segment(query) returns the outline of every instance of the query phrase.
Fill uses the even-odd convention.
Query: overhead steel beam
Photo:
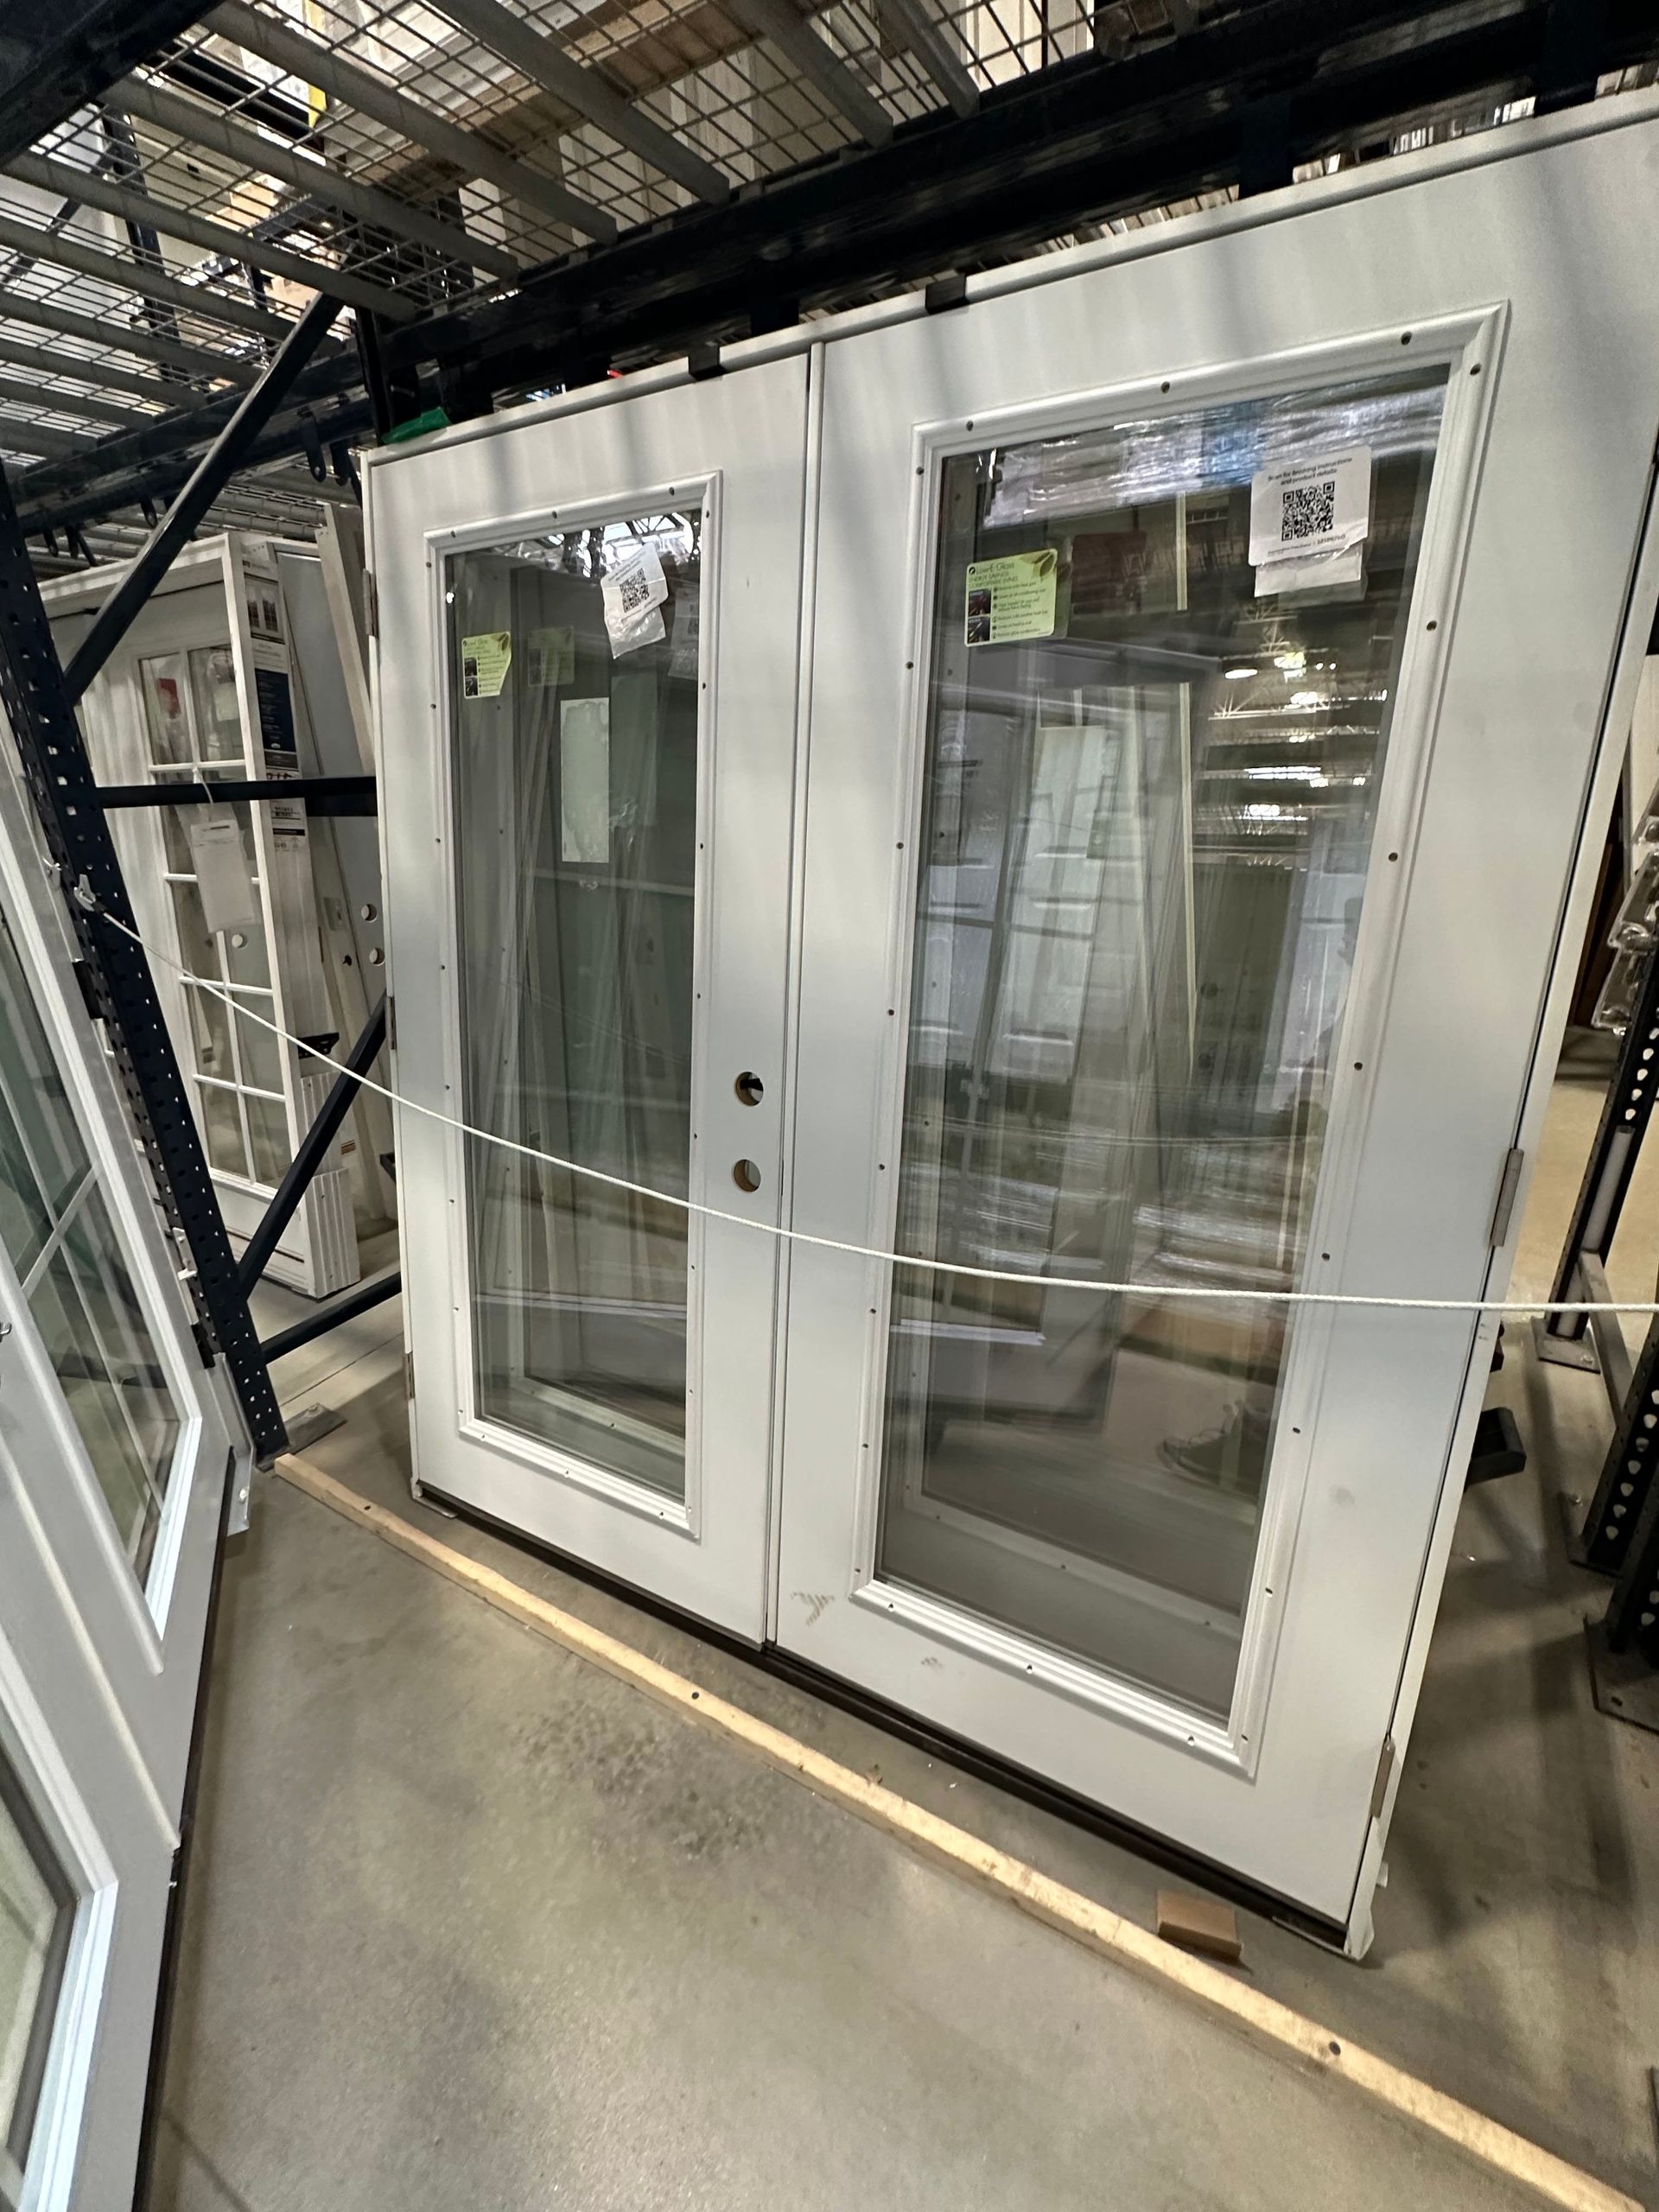
[[[731,184],[718,168],[622,97],[597,70],[579,61],[549,33],[501,4],[501,0],[435,0],[442,13],[494,51],[552,97],[708,204],[720,206],[731,195]]]
[[[209,29],[423,147],[465,174],[485,181],[590,238],[607,242],[618,235],[614,219],[553,179],[542,175],[474,131],[447,120],[311,37],[238,0],[222,0],[206,19]]]
[[[728,11],[773,47],[809,81],[871,147],[886,147],[893,137],[893,124],[887,111],[796,9],[792,0],[728,0]]]
[[[144,462],[179,454],[219,435],[240,404],[239,393],[224,393],[200,404],[99,438],[84,458],[74,464],[33,468],[16,488],[29,505],[54,492],[76,488]],[[361,372],[354,356],[338,354],[314,364],[294,379],[284,404],[327,400],[357,386]]]
[[[96,439],[78,437],[73,433],[30,422],[21,422],[0,411],[0,448],[12,452],[34,454],[58,460],[80,452],[95,450]],[[39,404],[38,396],[31,395],[31,404]],[[7,395],[0,391],[0,398]]]
[[[131,372],[101,360],[94,362],[24,345],[13,340],[0,338],[0,362],[48,378],[68,378],[99,387],[99,392],[118,391],[164,406],[176,405],[181,397],[180,386]],[[79,395],[64,404],[96,419],[123,424],[140,423],[150,419],[136,410],[124,409],[99,398],[84,398]],[[59,396],[54,391],[51,397],[55,404]],[[100,342],[109,344],[107,334]]]
[[[116,425],[124,429],[143,426],[151,419],[138,411],[35,383],[26,384],[0,375],[0,400],[9,400],[36,408]],[[61,365],[41,355],[35,364],[54,377],[61,373]],[[7,358],[7,349],[0,346],[0,360]]]
[[[1372,142],[1429,106],[1474,105],[1529,83],[1543,49],[1547,0],[1526,0],[1504,16],[1475,20],[1459,4],[1426,14],[1413,0],[1266,0],[1117,62],[1090,53],[986,92],[973,118],[938,114],[901,126],[890,146],[844,154],[771,181],[720,210],[685,209],[600,251],[531,273],[511,300],[480,300],[385,334],[388,372],[462,363],[477,388],[497,392],[591,376],[608,362],[656,358],[751,327],[764,312],[781,316],[924,279],[986,254],[1015,253],[1075,226],[1236,183],[1253,112],[1264,97],[1291,86],[1284,113],[1287,159],[1298,162]],[[1606,0],[1604,67],[1624,67],[1659,54],[1659,28],[1650,0]]]
[[[392,321],[410,319],[416,311],[409,301],[393,290],[315,258],[264,241],[252,226],[240,231],[48,157],[31,154],[16,157],[8,166],[10,173],[22,181],[185,241],[235,264],[251,264],[305,288],[327,292],[346,305],[374,311]],[[140,289],[154,281],[152,272],[135,269],[130,282]],[[176,287],[188,297],[190,287]]]
[[[157,337],[154,334],[79,313],[10,290],[0,289],[0,319],[21,321],[142,359],[179,369],[188,375],[251,385],[258,372],[257,365],[226,357],[205,348]]]
[[[519,273],[520,263],[507,252],[378,188],[345,176],[317,156],[283,144],[229,117],[138,77],[130,77],[112,89],[106,103],[166,130],[181,139],[218,154],[251,171],[285,183],[372,226],[425,247],[451,261],[496,276],[512,277]]]
[[[957,115],[966,118],[977,111],[980,96],[979,86],[942,29],[927,12],[925,0],[874,0],[875,15],[890,38],[913,55]]]
[[[30,469],[19,484],[21,524],[29,536],[90,522],[172,496],[189,478],[195,465],[194,454],[188,453],[147,461],[99,479],[91,479],[84,464],[74,471],[76,488],[37,499],[29,498],[29,486],[36,475],[57,464],[42,462],[41,470]],[[242,456],[241,467],[249,470],[302,453],[311,438],[319,438],[326,452],[338,443],[358,444],[374,435],[373,411],[366,397],[357,397],[330,409],[280,415]]]
[[[271,417],[339,312],[339,302],[321,293],[299,319],[257,385],[246,397],[151,536],[109,601],[100,608],[63,671],[63,689],[72,707],[82,696],[170,563]]]
[[[60,230],[50,231],[0,214],[0,244],[36,260],[67,268],[115,289],[162,302],[195,315],[267,338],[278,339],[288,325],[280,318],[261,311],[250,303],[204,287],[192,287],[158,271],[136,257],[92,248]],[[77,189],[61,182],[48,187],[73,198]],[[22,176],[22,163],[13,165],[12,173]]]
[[[186,29],[205,12],[201,0],[7,0],[0,15],[0,162],[22,150],[97,98],[111,83]]]

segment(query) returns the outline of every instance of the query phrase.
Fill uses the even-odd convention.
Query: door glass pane
[[[89,1185],[57,1247],[29,1291],[30,1310],[124,1545],[141,1581],[147,1574],[181,1424],[102,1197]]]
[[[190,760],[192,750],[186,692],[187,677],[185,658],[181,653],[149,658],[140,663],[140,677],[151,758],[156,764],[178,764]]]
[[[252,1177],[257,1183],[275,1187],[279,1183],[291,1162],[292,1153],[285,1105],[282,1100],[249,1095],[245,1100],[252,1156]]]
[[[206,1148],[212,1168],[246,1179],[248,1166],[236,1090],[216,1083],[198,1082]]]
[[[9,1765],[0,1758],[0,2152],[8,2154],[14,2174],[20,2176],[25,2166],[73,1916],[72,1893]],[[8,2155],[0,2155],[0,2182],[4,2182]]]
[[[1215,1716],[1229,1710],[1285,1360],[1287,1308],[1169,1299],[1177,1286],[1289,1288],[1299,1285],[1446,381],[1438,370],[955,456],[943,468],[918,899],[897,1223],[898,1249],[970,1266],[1133,1285],[1129,1291],[1061,1290],[895,1271],[888,1351],[879,1571]],[[1361,540],[1298,569],[1250,563],[1252,477],[1358,448],[1369,457]],[[1319,525],[1325,483],[1357,480],[1334,467],[1298,516]]]
[[[241,721],[232,652],[228,645],[193,649],[188,655],[200,754],[204,759],[242,761],[245,758]]]
[[[75,1191],[89,1172],[88,1160],[48,1040],[36,1014],[10,929],[0,919],[0,1236],[21,1279],[25,1278]]]
[[[146,1573],[180,1431],[180,1420],[111,1219],[99,1188],[10,930],[0,921],[0,1227],[47,1354],[126,1549],[141,1579]]]
[[[460,556],[449,567],[465,1117],[483,1128],[674,1195],[688,1191],[698,729],[699,515],[659,512]],[[677,1207],[613,1190],[477,1143],[468,1160],[468,1211],[478,1412],[574,1457],[676,1497],[684,1495],[687,1218]]]

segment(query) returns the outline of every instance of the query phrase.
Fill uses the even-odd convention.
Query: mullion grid
[[[213,931],[216,971],[214,976],[202,979],[232,995],[230,1002],[220,997],[230,1039],[232,1078],[228,1081],[200,1071],[195,1018],[189,1020],[193,1079],[199,1088],[228,1092],[235,1101],[246,1180],[257,1182],[247,1099],[250,1095],[286,1104],[282,1096],[249,1081],[243,1069],[241,1027],[237,1001],[242,996],[266,1001],[271,1020],[276,1016],[275,988],[234,983],[231,978],[225,931]],[[240,762],[205,756],[198,725],[194,679],[188,647],[156,658],[178,659],[186,670],[182,692],[190,754],[188,762],[158,763],[150,750],[149,766],[151,782],[184,781],[207,784],[238,770],[245,779],[252,775],[245,728],[242,733],[243,752]],[[274,955],[262,875],[254,872],[252,879],[260,893],[261,922],[268,965]],[[172,868],[170,859],[163,875],[169,887],[183,881],[200,887],[197,876]],[[194,970],[185,970],[185,989],[197,988]]]

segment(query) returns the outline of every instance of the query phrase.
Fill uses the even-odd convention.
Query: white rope
[[[641,1184],[480,1128],[363,1077],[356,1078],[362,1087],[405,1111],[423,1116],[473,1139],[596,1183],[700,1217],[798,1244],[912,1269],[982,1281],[1167,1300],[1189,1300],[1284,1306],[1319,1306],[1521,1316],[1659,1313],[1659,1301],[1548,1301],[1390,1297],[1330,1292],[1154,1284],[995,1269],[845,1242],[750,1217]],[[75,895],[80,905],[190,983],[323,1065],[339,1069],[339,1062],[246,1007],[236,992],[196,976],[181,963],[151,947],[142,937],[93,900],[83,880]]]

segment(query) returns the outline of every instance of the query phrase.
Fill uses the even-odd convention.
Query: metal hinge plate
[[[378,588],[373,572],[365,569],[364,574],[365,626],[367,635],[378,640]]]
[[[405,1390],[406,1399],[412,1401],[415,1392],[413,1358],[412,1351],[406,1351],[404,1361]]]
[[[1503,1248],[1508,1239],[1524,1159],[1524,1153],[1520,1147],[1510,1147],[1504,1157],[1489,1239],[1491,1249],[1495,1250]]]
[[[387,1050],[395,1055],[397,1048],[395,996],[388,993],[386,1006],[386,1024],[385,1040]]]
[[[1385,1736],[1381,1749],[1370,1803],[1369,1820],[1374,1823],[1381,1818],[1395,1760],[1395,1751],[1391,1734]]]

